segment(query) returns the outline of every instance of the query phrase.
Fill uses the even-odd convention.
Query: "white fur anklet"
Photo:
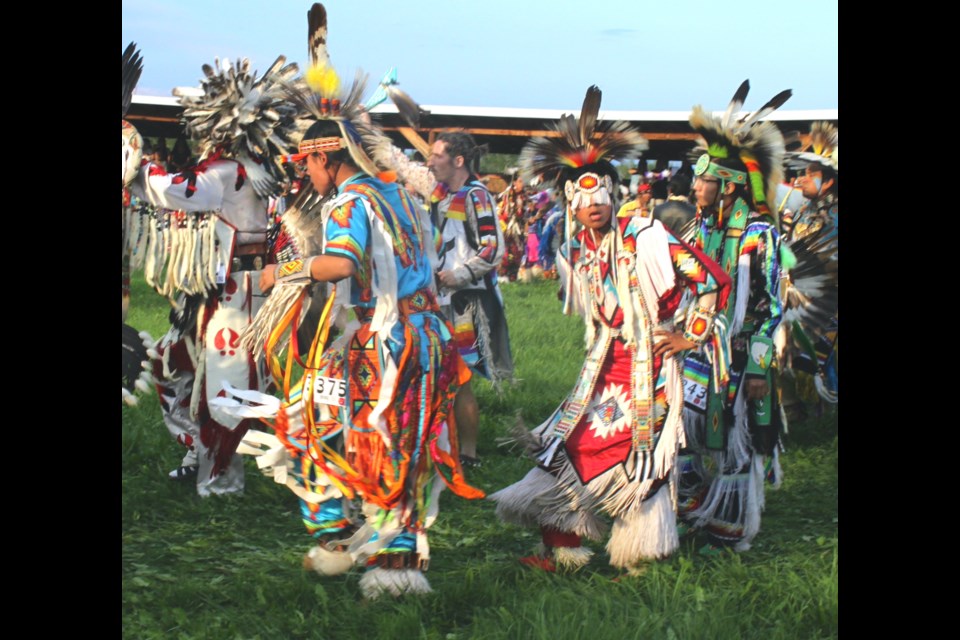
[[[384,594],[388,594],[395,597],[410,593],[423,594],[432,592],[430,585],[422,571],[415,569],[384,569],[378,567],[365,572],[360,581],[360,587],[365,599],[375,599]]]
[[[341,551],[331,551],[315,544],[304,556],[303,563],[305,569],[314,571],[321,576],[331,576],[338,575],[348,572],[353,565],[353,559],[349,552]]]
[[[556,547],[552,548],[553,557],[554,561],[558,568],[568,571],[576,571],[582,568],[588,564],[595,553],[588,548],[583,546],[577,547]]]

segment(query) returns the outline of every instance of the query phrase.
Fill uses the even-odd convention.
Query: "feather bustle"
[[[132,99],[132,95],[142,73],[142,58],[139,51],[136,47],[136,43],[131,42],[126,48],[122,54],[122,119],[126,116]]]
[[[285,56],[279,56],[261,77],[252,70],[248,58],[235,61],[216,59],[214,65],[204,64],[202,68],[205,78],[201,82],[201,95],[197,96],[175,89],[174,93],[184,108],[187,135],[198,142],[201,157],[206,158],[218,148],[223,148],[228,157],[247,160],[251,171],[256,176],[252,183],[259,196],[265,198],[277,193],[286,176],[279,164],[273,161],[273,157],[289,152],[293,145],[291,138],[299,129],[297,108],[286,101],[283,88],[294,82],[299,70],[296,64],[287,64]]]

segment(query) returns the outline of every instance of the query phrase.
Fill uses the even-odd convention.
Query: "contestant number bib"
[[[684,378],[684,402],[688,405],[700,410],[702,412],[706,412],[707,396],[707,386],[695,380]]]
[[[696,357],[691,356],[685,360],[683,380],[684,390],[684,401],[687,406],[702,413],[706,413],[710,370],[708,363]]]
[[[322,376],[316,376],[314,383],[314,401],[319,403],[341,407],[345,405],[346,387],[346,381],[343,379],[339,379]]]

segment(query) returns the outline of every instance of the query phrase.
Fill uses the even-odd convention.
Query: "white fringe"
[[[523,479],[487,497],[497,503],[496,514],[502,521],[527,527],[548,527],[578,535],[591,540],[599,540],[605,535],[606,525],[591,512],[582,508],[577,502],[562,494],[556,477],[537,467],[533,467]]]
[[[332,484],[326,476],[319,476],[308,483],[301,473],[293,473],[294,465],[286,448],[276,436],[252,428],[245,435],[237,449],[237,454],[253,456],[258,467],[265,476],[273,479],[275,483],[284,485],[298,497],[306,502],[317,504],[333,499],[343,499],[343,493]]]
[[[734,401],[733,416],[733,422],[728,431],[724,465],[720,468],[725,471],[741,468],[751,460],[752,452],[752,445],[747,412],[749,409],[745,391],[746,377],[741,377],[740,384]]]
[[[734,317],[729,332],[730,337],[738,335],[742,330],[750,295],[750,276],[751,254],[743,254],[739,256],[737,270],[737,279],[735,297],[735,310]]]
[[[684,406],[683,413],[683,423],[687,447],[697,451],[704,451],[705,444],[706,415],[688,408]]]
[[[371,282],[372,292],[377,301],[376,307],[371,324],[371,330],[379,333],[383,343],[389,338],[390,331],[399,318],[398,303],[398,276],[391,238],[383,220],[376,216],[366,199],[361,199],[370,222],[371,238],[371,255],[374,266]]]
[[[365,572],[360,581],[360,587],[365,599],[375,599],[385,594],[397,597],[410,593],[423,594],[432,592],[429,582],[421,571],[413,569],[383,569],[378,567]]]
[[[594,512],[602,511],[615,517],[639,508],[642,502],[648,495],[654,480],[666,478],[675,465],[680,439],[679,434],[681,426],[678,415],[680,410],[676,405],[671,411],[678,412],[670,418],[661,435],[657,448],[653,453],[654,469],[645,479],[637,479],[637,466],[643,463],[642,452],[632,453],[626,467],[617,465],[583,485],[562,450],[556,457],[556,464],[562,465],[557,478],[557,487],[551,496],[542,498],[544,508],[549,513],[562,513],[567,510]],[[570,531],[569,527],[557,526],[562,530]],[[657,453],[661,445],[666,449],[661,453]]]
[[[596,340],[597,324],[597,318],[590,316],[596,313],[591,301],[592,294],[590,285],[591,275],[588,267],[583,267],[583,262],[578,262],[573,268],[571,296],[576,303],[576,307],[570,307],[577,311],[585,321],[585,333],[584,338],[586,349],[589,350],[594,344]]]
[[[606,527],[595,514],[601,511],[616,517],[641,508],[655,480],[666,478],[675,467],[678,450],[687,441],[682,426],[682,402],[674,402],[671,406],[655,450],[649,453],[646,462],[649,467],[651,457],[653,469],[643,478],[637,478],[638,469],[643,463],[642,452],[633,453],[626,467],[618,465],[583,485],[562,449],[556,451],[552,464],[560,469],[556,476],[536,466],[523,479],[490,496],[497,504],[496,515],[503,521],[528,527],[538,525],[551,527],[596,540],[602,536]],[[550,437],[550,426],[554,424],[553,416],[530,433],[543,439]],[[668,386],[672,386],[671,395],[680,395],[677,366],[673,366]]]
[[[674,553],[679,547],[679,538],[676,525],[677,515],[672,503],[670,486],[663,486],[655,495],[641,504],[640,508],[629,512],[614,521],[611,536],[606,548],[610,556],[610,565],[621,568],[627,568],[637,565],[640,561],[662,559]]]
[[[157,232],[157,223],[149,224],[144,235],[144,250],[142,254],[144,277],[147,284],[156,290],[156,278],[154,271],[156,260],[155,250],[158,244],[156,240]],[[131,270],[135,269],[135,264],[131,261]]]
[[[712,481],[707,494],[701,507],[691,514],[697,527],[703,527],[715,522],[719,524],[735,522],[730,514],[734,513],[734,505],[739,516],[735,523],[743,526],[743,538],[733,547],[737,551],[745,551],[750,548],[752,540],[759,532],[762,507],[764,501],[763,492],[763,460],[758,456],[751,463],[746,473],[729,475],[719,475]],[[725,509],[720,512],[721,504]]]
[[[277,283],[264,302],[251,323],[241,333],[240,343],[243,348],[252,352],[255,360],[259,360],[264,354],[264,347],[270,334],[290,308],[297,300],[305,288],[304,284],[289,284]],[[278,351],[283,349],[290,338],[289,332],[276,347]]]
[[[129,253],[131,270],[142,269],[147,283],[162,295],[170,297],[179,291],[192,295],[204,294],[216,286],[217,264],[225,262],[220,256],[232,247],[233,231],[223,224],[220,239],[217,234],[218,211],[185,212],[142,206],[131,209],[127,214],[127,231],[123,250]],[[218,240],[222,251],[217,251]]]
[[[682,358],[664,358],[662,365],[666,381],[665,388],[666,399],[668,404],[668,412],[654,452],[655,472],[656,477],[662,478],[675,467],[678,450],[688,445],[683,421],[684,415],[682,373]]]
[[[659,301],[663,294],[675,286],[676,276],[669,250],[669,245],[665,228],[657,220],[649,219],[649,225],[637,233],[636,257],[643,256],[643,268],[634,268],[640,286],[647,318],[654,319],[658,317]],[[621,302],[631,300],[636,306],[640,301],[631,296],[620,295]],[[629,274],[618,274],[618,280],[626,280],[625,285],[629,285]],[[624,337],[630,344],[633,340],[626,333],[627,323],[625,314]],[[645,219],[633,218],[630,225],[639,226]],[[619,255],[620,234],[618,232],[618,259]]]
[[[368,202],[361,199],[370,222],[371,236],[371,255],[373,263],[372,292],[377,301],[374,315],[371,321],[371,330],[378,333],[382,350],[386,351],[392,329],[399,319],[398,298],[398,274],[391,240],[384,221],[376,216]],[[368,418],[368,423],[380,432],[385,442],[389,445],[389,430],[383,414],[392,405],[399,373],[392,357],[386,357],[382,375],[377,406],[371,412]]]
[[[555,477],[539,468],[533,467],[523,479],[492,494],[486,498],[497,503],[495,512],[498,518],[505,522],[527,527],[535,527],[540,524],[539,519],[542,509],[539,503],[541,498],[555,491],[557,482]]]
[[[752,541],[760,531],[761,513],[765,505],[764,482],[764,463],[761,456],[755,456],[750,469],[744,519],[744,538],[734,546],[735,551],[740,552],[750,550]]]
[[[500,394],[503,390],[503,383],[513,380],[513,371],[498,368],[498,361],[493,352],[493,334],[489,319],[480,300],[473,300],[468,305],[465,311],[471,318],[475,328],[476,339],[475,344],[478,349],[481,361],[485,363],[489,380],[493,388]],[[503,303],[498,289],[494,289],[502,307]]]

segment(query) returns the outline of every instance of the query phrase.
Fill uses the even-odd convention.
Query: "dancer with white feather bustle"
[[[699,350],[688,355],[685,362],[685,424],[688,448],[681,453],[680,511],[686,527],[703,528],[709,541],[700,551],[706,554],[719,553],[724,547],[746,551],[759,530],[765,483],[780,484],[779,448],[784,422],[779,402],[778,369],[773,338],[784,312],[779,289],[781,273],[781,242],[773,199],[783,171],[784,137],[773,123],[762,120],[790,97],[790,90],[781,92],[756,112],[739,117],[750,83],[743,82],[722,117],[716,117],[697,105],[690,116],[691,127],[704,138],[705,146],[697,150],[695,192],[698,210],[693,244],[721,266],[734,283],[730,304],[721,319],[727,325],[731,348],[728,375],[722,377],[710,363],[711,354]],[[703,464],[708,456],[714,464]]]
[[[557,258],[565,295],[564,312],[581,314],[585,320],[587,354],[576,387],[551,416],[530,433],[518,433],[518,440],[525,442],[537,465],[520,481],[490,496],[497,504],[496,513],[503,521],[541,528],[543,547],[539,553],[521,560],[525,565],[548,570],[580,568],[589,562],[593,552],[581,544],[582,539],[600,540],[605,533],[604,514],[615,519],[607,548],[613,566],[629,571],[674,552],[679,544],[676,522],[676,453],[683,443],[681,365],[681,351],[700,345],[717,352],[723,341],[716,333],[713,319],[725,304],[730,282],[715,263],[684,243],[647,212],[623,218],[613,217],[620,205],[619,176],[611,161],[637,158],[648,144],[628,123],[618,122],[602,127],[598,122],[601,92],[593,86],[587,92],[579,119],[566,114],[555,128],[560,137],[532,139],[521,152],[521,165],[526,177],[540,176],[561,194],[567,217],[566,240]],[[686,289],[698,301],[685,326],[674,325],[674,315]]]
[[[174,302],[171,330],[156,344],[154,369],[166,426],[175,439],[188,450],[180,466],[169,474],[172,479],[195,480],[199,496],[243,493],[244,483],[243,463],[236,451],[243,433],[256,422],[237,418],[211,402],[227,384],[236,388],[264,390],[269,382],[262,367],[239,345],[239,338],[264,299],[257,285],[259,271],[271,256],[267,241],[270,201],[279,195],[288,178],[276,157],[291,152],[290,135],[298,130],[297,111],[284,97],[284,88],[296,78],[299,69],[281,56],[261,76],[252,70],[248,60],[224,61],[204,66],[200,89],[174,89],[184,109],[187,133],[197,143],[201,162],[179,173],[168,173],[161,167],[145,160],[131,189],[136,196],[157,208],[130,219],[134,266],[143,269],[146,282]]]
[[[304,566],[325,577],[345,573],[355,566],[366,567],[359,583],[365,598],[430,592],[431,587],[424,573],[430,561],[428,530],[438,516],[440,495],[444,487],[469,500],[484,494],[466,483],[460,464],[453,401],[459,387],[468,381],[471,373],[459,355],[450,325],[439,311],[434,275],[436,245],[428,215],[400,184],[418,181],[417,168],[405,163],[361,102],[366,78],[360,74],[344,92],[326,53],[326,12],[318,3],[309,12],[312,65],[306,76],[311,90],[290,89],[289,95],[313,121],[300,140],[297,154],[288,157],[309,179],[317,206],[291,210],[284,223],[303,250],[303,258],[265,268],[259,283],[272,297],[243,339],[253,348],[265,352],[285,397],[281,400],[262,394],[235,392],[234,412],[259,417],[272,427],[276,435],[250,431],[241,450],[257,457],[258,465],[299,496],[303,523],[317,542],[304,557]],[[316,336],[308,349],[302,378],[294,382],[279,364],[282,348],[293,334],[293,323],[305,295],[325,301]],[[385,93],[412,109],[401,108],[408,120],[419,112],[414,103],[394,86]],[[334,326],[341,334],[327,344]],[[356,319],[344,323],[348,309]]]

